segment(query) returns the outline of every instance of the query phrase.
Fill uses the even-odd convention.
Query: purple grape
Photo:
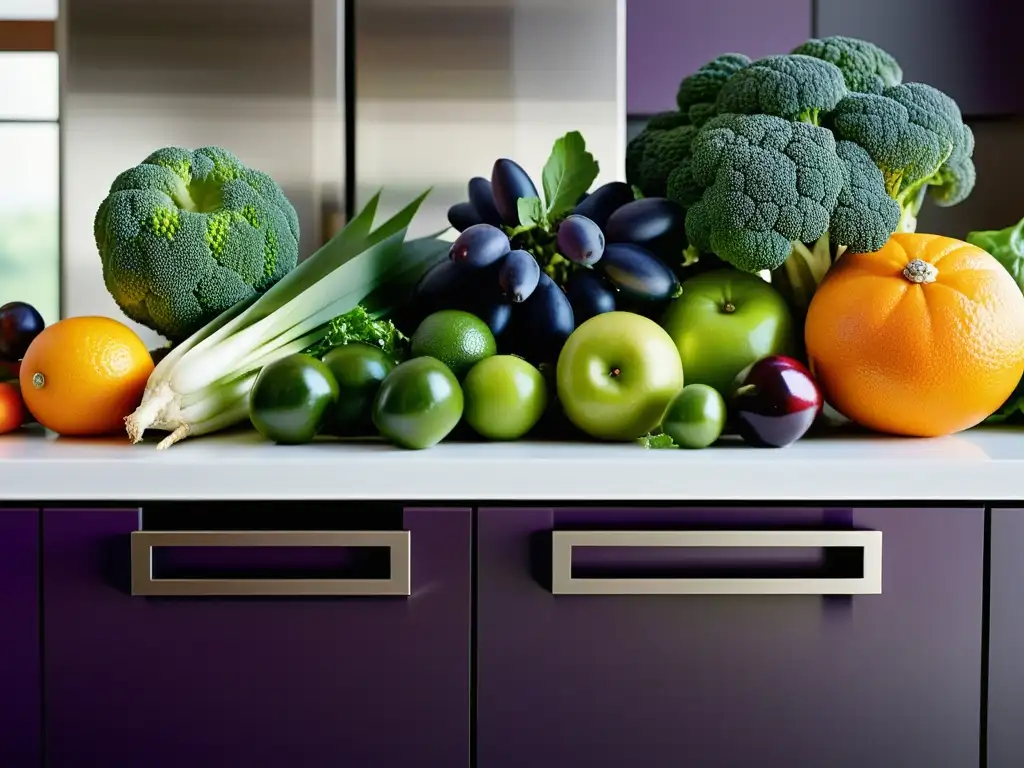
[[[660,256],[669,258],[679,255],[685,246],[685,210],[675,202],[664,198],[644,198],[626,204],[619,208],[609,217],[605,229],[610,243],[632,243]]]
[[[619,181],[615,181],[604,184],[578,202],[573,213],[588,217],[604,230],[607,222],[612,213],[622,206],[634,201],[635,197],[632,188],[626,183]]]
[[[646,302],[658,302],[670,299],[679,287],[678,279],[671,269],[658,257],[641,247],[630,243],[610,243],[597,269],[619,290],[623,297],[631,301]]]
[[[500,227],[503,223],[502,218],[495,206],[492,185],[490,181],[482,177],[473,177],[468,184],[468,191],[469,201],[481,220],[485,223]]]
[[[577,326],[594,316],[616,310],[616,292],[614,287],[594,270],[578,270],[571,275],[567,282],[565,291],[573,310],[575,322]]]
[[[576,214],[572,214],[562,221],[558,228],[557,241],[559,252],[571,261],[586,266],[590,266],[598,262],[604,253],[605,245],[605,238],[599,226],[586,217]]]
[[[520,222],[518,211],[518,199],[523,198],[539,197],[537,190],[533,182],[523,168],[513,161],[508,159],[499,159],[494,164],[491,177],[492,193],[495,206],[506,224],[512,226],[518,226]]]
[[[447,216],[448,220],[452,227],[460,232],[464,231],[473,225],[483,223],[482,219],[470,202],[461,202],[453,205],[448,209]]]
[[[512,250],[503,258],[499,271],[499,284],[502,294],[514,303],[521,303],[528,299],[536,288],[540,278],[540,268],[538,263],[530,252],[523,250]]]
[[[455,240],[450,249],[449,254],[451,261],[461,266],[476,268],[483,268],[494,264],[508,254],[511,247],[508,236],[501,230],[486,223],[472,225],[468,228]]]

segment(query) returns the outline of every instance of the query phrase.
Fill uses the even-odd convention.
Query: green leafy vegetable
[[[389,319],[374,319],[364,307],[360,306],[347,313],[333,319],[325,336],[316,343],[305,349],[304,353],[319,358],[331,349],[353,343],[362,343],[379,348],[397,362],[406,357],[408,340]]]
[[[547,203],[546,219],[551,222],[574,207],[579,197],[587,191],[599,174],[599,165],[590,152],[586,150],[584,138],[580,132],[572,131],[557,139],[542,173],[542,181],[545,199]]]
[[[1020,222],[1000,230],[986,230],[969,232],[965,241],[988,252],[1010,273],[1020,288],[1024,291],[1024,218]]]
[[[650,433],[639,438],[637,442],[646,449],[669,449],[678,447],[669,435],[665,433]]]

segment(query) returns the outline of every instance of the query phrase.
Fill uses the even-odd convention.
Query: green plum
[[[446,365],[436,358],[424,356],[411,359],[398,365],[386,376],[381,384],[374,403],[372,417],[374,425],[382,436],[399,447],[410,449],[424,449],[434,446],[450,434],[462,418],[464,406],[464,394],[456,377]]]
[[[725,427],[727,418],[727,408],[725,400],[715,388],[704,384],[691,384],[686,386],[670,404],[662,423],[662,429],[680,448],[703,449],[713,444],[721,435]]]
[[[465,398],[465,418],[470,427],[482,437],[493,440],[515,440],[527,434],[538,422],[545,411],[548,401],[546,382],[540,371],[524,359],[511,355],[498,355],[481,360],[472,367],[463,382]]]
[[[326,429],[339,436],[352,436],[372,434],[374,430],[372,418],[373,404],[382,382],[395,366],[395,362],[381,349],[362,343],[350,343],[330,350],[321,359],[331,371],[339,385],[339,398],[328,419]]]
[[[292,354],[264,366],[253,384],[250,394],[250,421],[260,434],[267,439],[282,444],[299,444],[311,442],[320,431],[328,415],[337,402],[339,395],[339,387],[330,370],[323,362],[306,354]]]

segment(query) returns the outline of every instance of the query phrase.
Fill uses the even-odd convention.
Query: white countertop
[[[118,439],[104,440],[57,438],[39,433],[0,436],[0,502],[70,501],[97,502],[208,499],[238,500],[265,499],[440,501],[688,501],[921,502],[940,501],[999,502],[1024,501],[1024,428],[1002,427],[978,429],[938,439],[898,439],[864,435],[807,438],[785,449],[756,449],[737,443],[698,451],[646,450],[638,445],[539,442],[495,443],[447,443],[425,451],[405,451],[374,442],[361,443],[319,442],[304,446],[274,446],[252,432],[187,440],[163,452],[149,442],[133,446]]]

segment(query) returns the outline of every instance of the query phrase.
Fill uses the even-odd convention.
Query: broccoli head
[[[936,185],[935,197],[962,201],[973,187],[973,135],[965,124],[955,101],[937,89],[921,83],[906,83],[882,89],[882,94],[852,94],[842,100],[829,118],[830,127],[838,139],[853,141],[863,147],[882,172],[888,194],[901,205],[903,216],[898,229],[911,231],[915,226],[925,186]],[[967,192],[957,186],[962,181]]]
[[[701,198],[704,188],[696,182],[693,172],[692,157],[687,157],[678,163],[668,177],[665,197],[680,205],[683,209],[687,209]]]
[[[689,208],[686,219],[687,234],[693,248],[713,252],[743,271],[755,272],[778,268],[790,255],[793,242],[814,242],[826,232],[845,177],[832,133],[820,127],[763,114],[750,115],[722,114],[710,121],[698,135],[692,145],[693,180],[704,189],[702,197]]]
[[[648,197],[654,194],[644,188],[642,166],[647,150],[648,143],[663,132],[690,124],[686,114],[675,111],[658,113],[650,118],[642,131],[633,138],[627,146],[625,161],[627,182],[637,187]]]
[[[809,40],[792,50],[793,54],[810,56],[832,63],[842,71],[847,88],[852,92],[881,94],[884,88],[899,85],[902,81],[903,74],[900,66],[893,56],[874,44],[860,39],[843,36],[831,36],[823,38]]]
[[[94,235],[101,260],[105,285],[119,307],[131,319],[154,330],[173,342],[185,339],[232,305],[267,290],[296,266],[298,258],[299,221],[295,210],[278,184],[268,174],[246,167],[237,157],[222,148],[206,147],[193,151],[172,147],[158,150],[114,180],[94,219]]]
[[[690,124],[673,129],[653,132],[646,144],[643,158],[640,164],[638,186],[647,197],[662,197],[666,195],[668,177],[678,164],[689,158],[691,142],[699,130]]]
[[[682,80],[677,92],[677,102],[680,112],[688,115],[691,124],[700,127],[718,113],[715,105],[720,91],[725,83],[733,74],[749,65],[751,61],[745,54],[726,53],[705,64],[692,74]]]
[[[819,125],[821,113],[832,111],[847,93],[842,70],[827,61],[804,55],[781,55],[768,57],[754,62],[736,73],[725,83],[718,96],[717,105],[719,113],[762,114]]]

